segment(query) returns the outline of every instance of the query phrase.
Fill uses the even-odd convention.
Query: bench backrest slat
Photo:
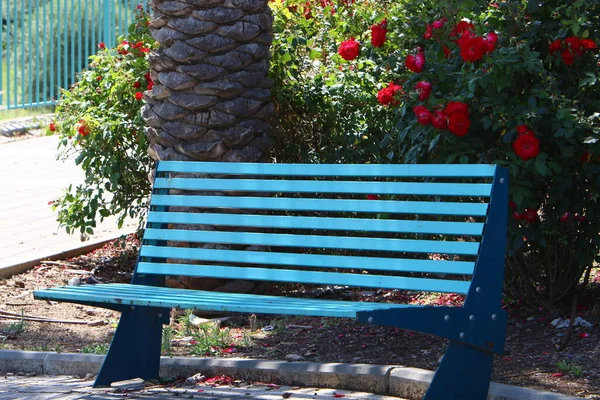
[[[488,165],[311,165],[192,162],[159,162],[157,169],[147,226],[136,274],[178,275],[313,284],[467,293],[479,254],[497,167]],[[369,195],[382,195],[380,199],[371,200]]]
[[[364,194],[415,195],[440,196],[489,196],[491,191],[491,185],[478,183],[448,183],[394,182],[330,181],[326,180],[320,181],[292,180],[224,179],[166,178],[156,178],[154,185],[155,189],[172,189],[208,191],[240,191],[263,192],[300,193],[341,193]]]
[[[281,216],[238,214],[204,213],[164,212],[151,211],[148,215],[148,222],[153,223],[199,224],[288,229],[308,229],[383,232],[460,235],[468,235],[481,236],[483,229],[484,223],[435,221],[409,220],[378,220],[363,218],[306,217],[298,216]]]
[[[172,195],[154,194],[151,200],[151,206],[168,206],[191,207],[249,209],[297,211],[359,212],[364,213],[404,213],[425,215],[482,216],[487,215],[487,203],[415,201],[369,200],[371,201],[344,199],[282,198],[250,197],[242,196],[231,197],[225,196]]]
[[[226,250],[159,246],[145,245],[140,251],[140,256],[155,259],[182,259],[212,262],[222,262],[238,264],[275,265],[313,267],[336,268],[375,271],[386,271],[467,275],[472,274],[475,264],[471,261],[458,261],[373,257],[361,257],[338,255],[308,254],[278,252]]]
[[[273,270],[266,268],[216,266],[210,265],[170,264],[160,263],[153,263],[139,262],[138,269],[140,273],[148,273],[171,274],[175,268],[181,275],[192,276],[208,276],[220,278],[247,279],[314,284],[358,286],[374,288],[401,288],[407,290],[441,292],[448,292],[464,294],[468,293],[469,282],[453,280],[427,279],[393,276],[368,275],[347,273],[343,274],[327,272],[278,269],[277,274],[273,274]]]
[[[464,178],[489,177],[493,176],[496,169],[496,165],[484,164],[475,165],[445,164],[429,164],[425,165],[409,164],[400,165],[392,164],[379,165],[369,164],[274,164],[205,162],[195,163],[172,161],[162,161],[157,167],[157,172],[172,172],[218,174],[232,174],[276,176],[356,177],[439,177]]]
[[[145,234],[145,238],[151,240],[163,240],[198,243],[215,243],[241,245],[276,246],[281,246],[307,248],[332,249],[361,250],[418,253],[432,253],[466,255],[478,255],[479,243],[459,241],[446,241],[403,239],[385,239],[358,237],[286,234],[269,234],[249,232],[227,232],[192,230],[157,229],[147,228]]]

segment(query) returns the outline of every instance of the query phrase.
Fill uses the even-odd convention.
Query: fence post
[[[110,7],[110,0],[103,0],[103,30],[104,42],[107,48],[111,48],[114,47],[114,35],[115,37],[114,31],[112,27],[112,7]]]

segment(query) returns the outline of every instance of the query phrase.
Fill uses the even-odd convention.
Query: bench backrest
[[[507,191],[506,170],[494,165],[347,165],[230,163],[162,161],[158,163],[148,219],[136,274],[180,275],[269,281],[458,293],[465,294],[474,289],[471,284],[478,277],[477,290],[491,285],[502,288],[504,247],[506,235]],[[500,293],[492,299],[499,302]]]

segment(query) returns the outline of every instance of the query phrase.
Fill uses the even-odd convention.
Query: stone
[[[304,357],[296,354],[289,354],[285,356],[286,360],[293,361],[299,361],[304,360]]]
[[[238,20],[245,15],[244,11],[240,9],[236,9],[216,7],[216,8],[205,9],[199,10],[195,10],[192,14],[193,17],[199,20],[206,21],[210,21],[214,22],[218,24],[227,24]]]
[[[190,36],[195,36],[201,34],[205,34],[213,31],[218,28],[218,25],[212,22],[202,21],[192,17],[186,17],[188,18],[174,19],[170,20],[168,26],[180,32]]]
[[[213,33],[203,36],[199,36],[185,41],[190,45],[203,51],[208,52],[214,53],[226,51],[234,48],[237,46],[237,42],[231,38],[223,37]]]
[[[162,15],[160,16],[155,13],[153,16],[154,17],[150,19],[150,22],[149,27],[153,29],[159,29],[167,25],[169,19]]]
[[[169,99],[172,103],[176,105],[187,109],[193,111],[197,111],[201,110],[206,109],[213,106],[219,102],[219,97],[215,96],[209,96],[201,95],[193,93],[174,93]]]
[[[266,133],[268,132],[263,132],[263,134],[251,142],[250,145],[264,152],[266,152],[270,149],[272,144],[272,140],[271,137]]]
[[[259,110],[259,111],[254,114],[254,117],[261,119],[268,120],[272,118],[275,114],[275,108],[273,104],[274,103],[269,103],[265,105]]]
[[[230,162],[254,162],[265,161],[262,160],[264,153],[256,147],[248,146],[238,149],[233,149],[227,152],[222,158],[223,161]]]
[[[154,7],[161,12],[170,16],[183,16],[188,14],[192,10],[190,6],[184,3],[177,1],[167,1],[161,3],[155,4]]]
[[[232,38],[238,42],[245,42],[250,41],[261,33],[262,33],[261,27],[255,24],[248,22],[244,21],[240,21],[230,26],[221,26],[216,32],[218,35]]]
[[[122,390],[136,390],[143,389],[145,384],[144,380],[140,378],[135,378],[129,380],[119,381],[111,383],[110,387],[115,389]]]
[[[164,54],[169,57],[178,62],[182,63],[195,62],[202,61],[205,57],[205,53],[202,51],[182,41],[176,41],[173,45],[169,47],[164,50]]]
[[[185,124],[181,122],[168,122],[161,127],[167,132],[181,140],[186,141],[194,140],[199,139],[206,135],[209,129],[197,125]]]
[[[158,81],[174,91],[183,90],[192,88],[196,86],[198,82],[196,79],[184,73],[176,72],[160,72],[158,75]]]

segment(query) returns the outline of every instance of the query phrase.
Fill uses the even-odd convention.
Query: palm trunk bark
[[[154,13],[150,26],[153,37],[160,43],[159,50],[150,55],[150,76],[155,84],[151,90],[145,92],[146,104],[142,113],[147,125],[146,134],[150,141],[149,154],[154,160],[179,160],[248,162],[267,161],[271,144],[269,119],[274,115],[274,107],[270,100],[269,49],[272,39],[272,16],[267,0],[152,0],[150,4]],[[170,280],[170,285],[190,288],[248,292],[255,292],[265,285],[241,281],[225,284],[220,280],[180,277]],[[178,229],[191,229],[184,226],[172,226]],[[215,245],[200,245],[207,248]]]

